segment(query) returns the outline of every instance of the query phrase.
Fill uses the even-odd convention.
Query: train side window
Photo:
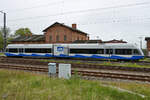
[[[29,48],[25,48],[25,53],[31,53],[31,50]]]
[[[70,53],[74,53],[83,54],[87,54],[88,53],[86,49],[70,49]]]
[[[49,48],[43,48],[39,49],[38,53],[51,53],[51,49]]]
[[[140,55],[139,51],[136,49],[134,49],[133,52],[134,55]]]
[[[39,53],[44,53],[45,52],[43,48],[40,48],[39,50],[38,48],[36,52]]]
[[[51,53],[51,49],[49,48],[45,49],[46,51],[46,53]]]
[[[106,54],[113,54],[113,49],[106,49]]]
[[[131,55],[132,54],[132,50],[130,49],[115,49],[115,54],[124,55]]]
[[[18,53],[18,49],[16,48],[9,48],[9,52],[16,53]]]
[[[104,49],[98,49],[97,54],[104,54]]]
[[[104,49],[70,49],[70,53],[74,53],[83,54],[104,54]]]
[[[26,48],[25,51],[27,53],[51,53],[51,48]]]
[[[127,55],[131,55],[132,54],[132,50],[130,49],[125,49],[125,54]]]

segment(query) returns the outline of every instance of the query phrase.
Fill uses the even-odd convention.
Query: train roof
[[[122,43],[98,43],[96,44],[72,44],[68,47],[73,48],[107,48],[105,49],[109,48],[113,48],[111,49],[116,48],[122,48],[126,49],[124,48],[132,49],[136,49],[137,47],[136,46],[132,44]]]
[[[52,44],[10,44],[6,47],[9,48],[51,48],[52,46]]]
[[[137,46],[132,44],[126,43],[84,43],[80,44],[10,44],[6,47],[9,48],[52,48],[53,45],[58,45],[67,47],[72,48],[122,48],[126,49],[124,48],[132,49],[136,49],[137,47]]]

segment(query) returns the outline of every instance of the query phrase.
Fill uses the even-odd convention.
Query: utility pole
[[[3,19],[4,23],[3,30],[4,34],[3,37],[4,35],[4,40],[3,51],[5,52],[6,47],[7,43],[7,40],[6,33],[7,35],[6,30],[6,13],[2,11],[0,11],[0,12],[4,14],[4,21]]]

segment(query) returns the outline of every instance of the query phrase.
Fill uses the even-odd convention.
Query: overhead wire
[[[108,7],[99,8],[93,9],[89,9],[83,10],[73,11],[63,12],[63,10],[59,13],[53,14],[42,16],[29,17],[25,18],[16,19],[8,20],[10,22],[22,21],[27,20],[33,20],[43,18],[53,16],[51,17],[55,16],[59,16],[71,14],[81,14],[91,12],[96,12],[104,10],[108,10],[112,9],[121,8],[134,7],[148,5],[150,4],[150,2],[145,2],[141,3],[130,4],[124,5],[120,5]],[[94,21],[90,22],[91,21],[87,22],[80,22],[80,25],[84,25],[95,24],[104,23],[102,24],[109,23],[125,23],[123,22],[127,23],[131,23],[131,22],[136,21],[134,22],[141,20],[149,20],[150,18],[146,18],[146,16],[144,19],[144,17],[140,19],[137,19],[133,18],[133,19],[131,17],[123,21],[122,19],[118,18],[109,18],[104,20],[108,20],[107,21],[103,21],[103,19],[102,19],[98,21],[92,22]],[[17,26],[18,28],[19,23]],[[17,25],[15,24],[14,24],[15,26]],[[31,8],[26,8],[29,9]],[[130,20],[132,19],[132,20],[132,21]]]
[[[121,8],[132,7],[136,6],[149,5],[150,3],[150,2],[145,2],[141,3],[137,3],[124,5],[113,6],[109,7],[98,8],[92,9],[80,10],[76,11],[72,11],[64,12],[53,14],[42,16],[28,17],[26,18],[12,19],[8,21],[14,21],[25,20],[29,20],[34,19],[47,17],[54,16],[66,15],[70,14],[85,13],[97,11],[105,10],[109,10],[115,8]]]
[[[8,10],[7,14],[8,13],[13,13],[23,11],[34,9],[35,9],[39,8],[37,9],[41,8],[45,8],[45,7],[57,5],[62,3],[64,1],[62,0],[58,2],[53,2],[40,5],[38,5],[30,7],[18,9]]]

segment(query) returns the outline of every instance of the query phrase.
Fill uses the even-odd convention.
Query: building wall
[[[150,40],[147,40],[147,56],[150,56]]]
[[[71,43],[76,40],[88,40],[88,36],[85,34],[80,33],[76,32],[73,31],[66,27],[60,26],[61,25],[58,25],[54,26],[48,29],[47,32],[44,33],[44,34],[46,38],[45,40],[47,40],[44,42],[49,43]],[[65,36],[67,37],[65,41],[64,39],[64,35]],[[59,37],[59,40],[57,40],[57,37]]]
[[[31,38],[29,39],[25,38],[24,41],[19,41],[15,40],[17,41],[12,41],[11,44],[36,44],[51,43],[71,43],[75,41],[76,40],[89,40],[89,38],[87,34],[81,33],[73,30],[67,27],[63,26],[59,24],[57,24],[53,26],[48,29],[47,30],[44,34],[45,40],[37,41],[32,41],[32,38],[29,37],[31,36],[26,36],[29,38]],[[72,24],[72,28],[76,29],[76,24]],[[66,36],[66,41],[65,39]],[[31,41],[29,40],[31,39]]]
[[[150,38],[148,37],[149,38],[145,38],[145,39],[147,42],[147,56],[150,56]]]
[[[150,51],[150,40],[147,40],[147,50]]]

